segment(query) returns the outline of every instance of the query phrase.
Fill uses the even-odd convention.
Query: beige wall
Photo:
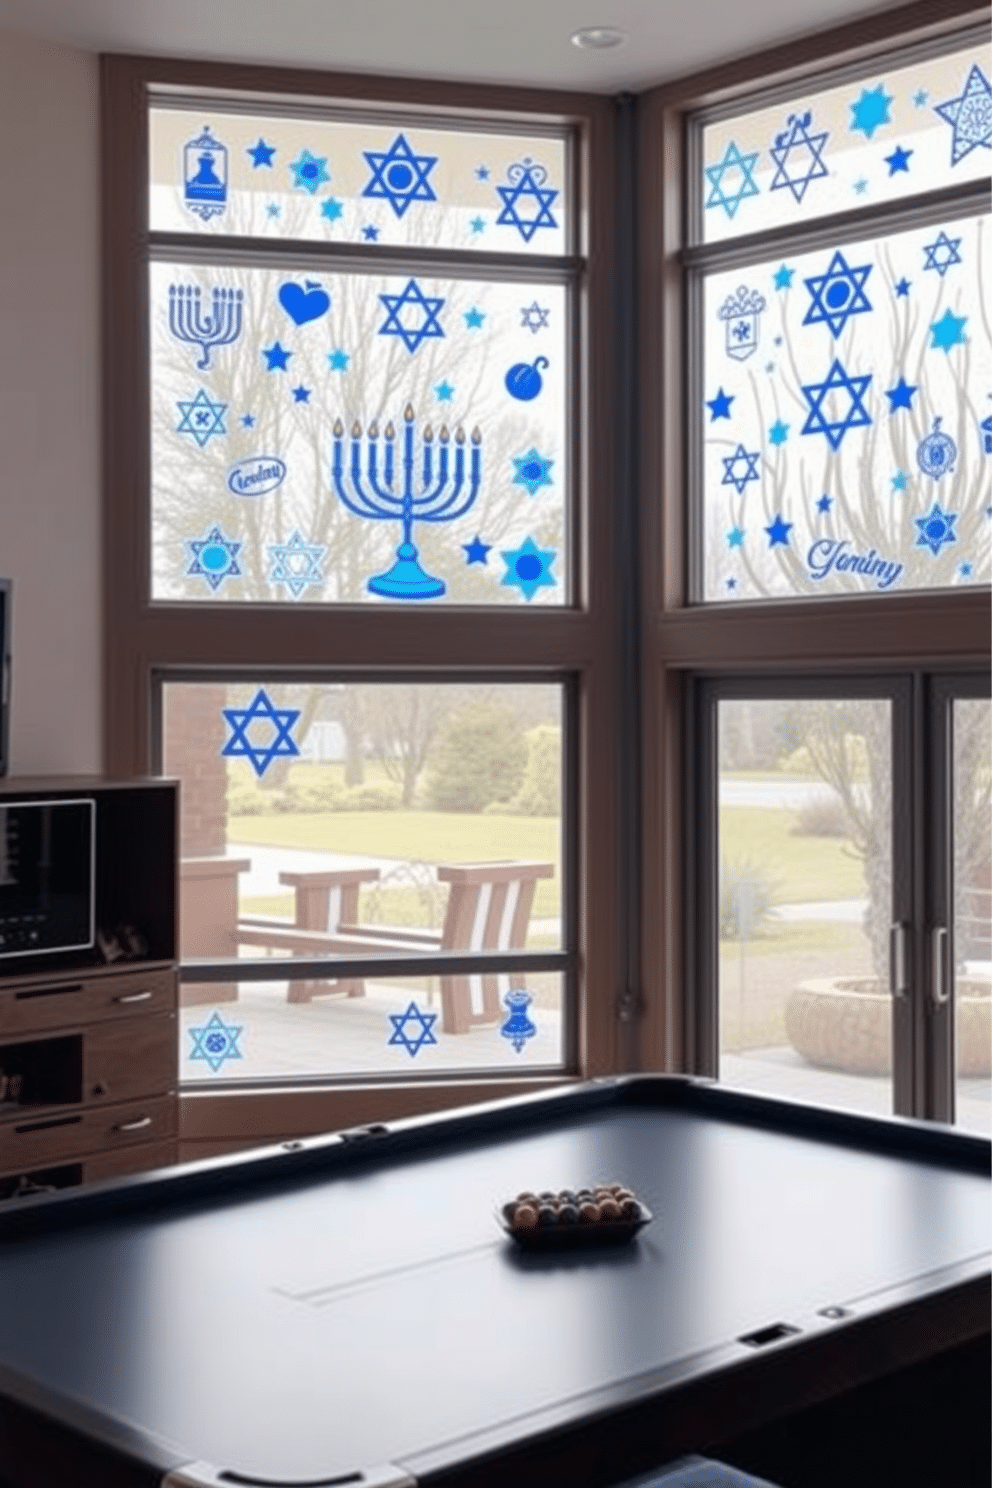
[[[13,578],[13,676],[10,774],[90,771],[100,769],[100,641],[98,147],[98,61],[93,55],[0,31],[0,358],[0,575]]]

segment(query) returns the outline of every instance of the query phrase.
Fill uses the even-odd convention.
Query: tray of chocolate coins
[[[651,1212],[629,1187],[615,1183],[576,1190],[524,1192],[502,1206],[498,1216],[502,1228],[522,1248],[530,1250],[559,1250],[588,1248],[626,1243],[653,1218]]]

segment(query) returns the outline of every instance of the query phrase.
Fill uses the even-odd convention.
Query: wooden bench
[[[291,927],[284,921],[264,917],[244,916],[239,918],[234,934],[237,943],[273,949],[279,948],[305,954],[312,943],[294,936],[294,932],[316,932],[335,935],[342,921],[357,920],[361,885],[377,881],[381,875],[376,868],[351,868],[338,870],[280,871],[279,882],[295,890],[295,917]],[[331,981],[297,980],[288,982],[287,1003],[309,1002],[316,995],[343,993],[351,998],[365,996],[364,982],[356,977]]]

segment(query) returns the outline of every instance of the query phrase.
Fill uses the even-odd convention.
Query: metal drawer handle
[[[947,927],[937,927],[932,932],[931,946],[932,960],[932,994],[934,1005],[939,1007],[947,1003],[949,999],[945,973],[948,932]]]
[[[115,1003],[127,1004],[145,1001],[153,997],[153,992],[149,990],[142,991],[129,994],[124,994],[117,996],[112,999]]]
[[[112,1129],[117,1132],[130,1132],[140,1130],[152,1124],[152,1117],[145,1116],[130,1122],[117,1124]]]

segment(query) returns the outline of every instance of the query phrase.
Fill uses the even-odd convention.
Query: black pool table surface
[[[923,1123],[876,1120],[765,1099],[687,1078],[648,1076],[606,1080],[440,1116],[310,1140],[6,1204],[0,1212],[0,1446],[38,1419],[68,1443],[65,1488],[87,1483],[88,1452],[127,1485],[314,1484],[482,1484],[539,1480],[542,1462],[600,1459],[608,1442],[613,1481],[760,1421],[880,1376],[894,1366],[978,1337],[989,1329],[990,1143]],[[618,1181],[633,1187],[655,1217],[628,1245],[594,1252],[527,1255],[498,1226],[499,1206],[518,1192]]]

